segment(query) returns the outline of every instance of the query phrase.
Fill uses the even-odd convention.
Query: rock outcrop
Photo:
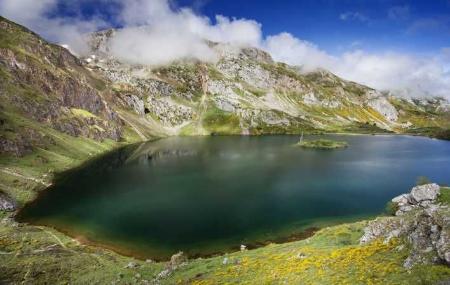
[[[362,244],[367,243],[379,238],[383,238],[387,241],[393,238],[400,238],[405,239],[411,249],[409,254],[404,263],[405,268],[410,268],[416,264],[426,264],[445,263],[450,266],[450,212],[449,205],[443,203],[439,203],[437,199],[440,193],[440,187],[434,183],[414,187],[409,194],[403,194],[392,199],[392,202],[397,205],[398,209],[394,217],[382,217],[370,222],[360,240]]]
[[[6,212],[14,211],[16,208],[16,203],[10,198],[5,194],[0,192],[0,211],[8,211]]]

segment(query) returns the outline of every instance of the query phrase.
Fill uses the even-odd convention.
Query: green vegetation
[[[441,203],[445,204],[450,205],[450,187],[441,187],[440,190],[440,194],[438,198],[438,202]]]
[[[431,183],[431,182],[428,177],[424,176],[420,176],[418,177],[417,177],[416,181],[416,185],[418,185],[418,186],[427,184]]]
[[[83,109],[73,108],[71,108],[71,111],[73,115],[85,118],[95,118],[96,116],[88,111]]]
[[[343,141],[336,141],[323,139],[319,139],[317,140],[305,140],[298,143],[296,145],[304,148],[323,149],[333,149],[344,148],[348,147],[348,143]]]
[[[359,245],[359,239],[367,222],[359,222],[326,228],[318,232],[312,237],[304,240],[282,244],[272,244],[259,249],[237,252],[205,259],[194,259],[172,272],[168,277],[158,279],[158,274],[166,267],[166,263],[147,262],[119,255],[107,250],[87,245],[80,245],[79,242],[49,228],[22,224],[17,228],[10,225],[0,224],[0,244],[1,248],[0,261],[0,282],[5,283],[62,284],[68,283],[73,284],[99,283],[140,284],[157,280],[162,284],[387,284],[432,284],[449,277],[450,269],[444,265],[418,265],[409,270],[403,269],[403,262],[408,253],[408,247],[401,247],[403,240],[393,239],[388,243],[378,240],[366,245]],[[127,266],[131,261],[133,266]]]
[[[390,201],[386,203],[385,209],[385,213],[388,215],[394,216],[395,214],[398,210],[399,209],[398,204],[391,201]]]
[[[225,134],[241,134],[240,122],[239,117],[235,114],[230,112],[226,112],[219,109],[214,106],[210,108],[209,107],[202,120],[203,126],[206,130],[212,134],[216,134],[220,135]]]
[[[367,134],[379,134],[392,133],[394,132],[378,127],[375,123],[371,123],[367,122],[365,123],[353,123],[353,124],[346,127],[344,127],[343,131],[346,132],[356,133]]]

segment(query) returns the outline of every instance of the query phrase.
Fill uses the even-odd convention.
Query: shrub
[[[431,183],[431,181],[425,176],[421,176],[417,177],[416,181],[416,185],[423,185]]]
[[[398,204],[395,203],[391,201],[390,201],[386,204],[385,208],[385,212],[386,214],[394,216],[395,214],[398,210],[399,209]]]

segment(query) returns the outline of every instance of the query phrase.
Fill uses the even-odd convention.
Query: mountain
[[[344,80],[325,70],[310,72],[304,72],[298,68],[281,63],[274,62],[269,54],[256,48],[238,48],[225,44],[209,43],[220,57],[216,64],[187,61],[182,61],[165,67],[153,68],[148,66],[125,63],[113,55],[109,49],[111,40],[115,35],[115,30],[108,30],[93,34],[90,39],[91,55],[83,58],[86,67],[95,72],[102,75],[109,81],[118,98],[144,120],[160,126],[168,134],[194,135],[199,134],[258,134],[314,132],[413,132],[434,131],[449,128],[449,103],[442,98],[415,100],[398,98],[359,84]]]
[[[209,43],[220,57],[217,63],[196,62],[187,60],[156,68],[137,64],[129,64],[113,56],[108,47],[116,30],[107,30],[92,34],[89,41],[91,53],[78,59],[63,47],[49,43],[31,31],[4,18],[0,18],[0,170],[40,181],[51,181],[51,173],[79,164],[87,158],[124,144],[171,135],[256,134],[287,134],[337,132],[377,133],[382,132],[411,133],[447,136],[450,125],[449,103],[442,98],[420,99],[398,98],[362,85],[344,80],[325,70],[306,72],[297,67],[275,62],[267,52],[254,48],[238,48],[225,44]],[[11,178],[0,176],[1,189],[21,201],[29,200],[16,195]],[[29,188],[31,197],[35,193]]]

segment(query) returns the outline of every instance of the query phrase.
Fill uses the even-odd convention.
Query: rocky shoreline
[[[407,247],[410,247],[410,252],[404,263],[404,267],[409,269],[418,264],[443,264],[450,265],[450,212],[449,205],[438,200],[441,193],[439,185],[433,183],[413,187],[410,193],[400,195],[392,199],[392,202],[396,208],[395,216],[391,217],[380,217],[373,221],[365,228],[364,233],[360,240],[360,244],[366,244],[382,237],[385,243],[394,238],[405,239]]]

